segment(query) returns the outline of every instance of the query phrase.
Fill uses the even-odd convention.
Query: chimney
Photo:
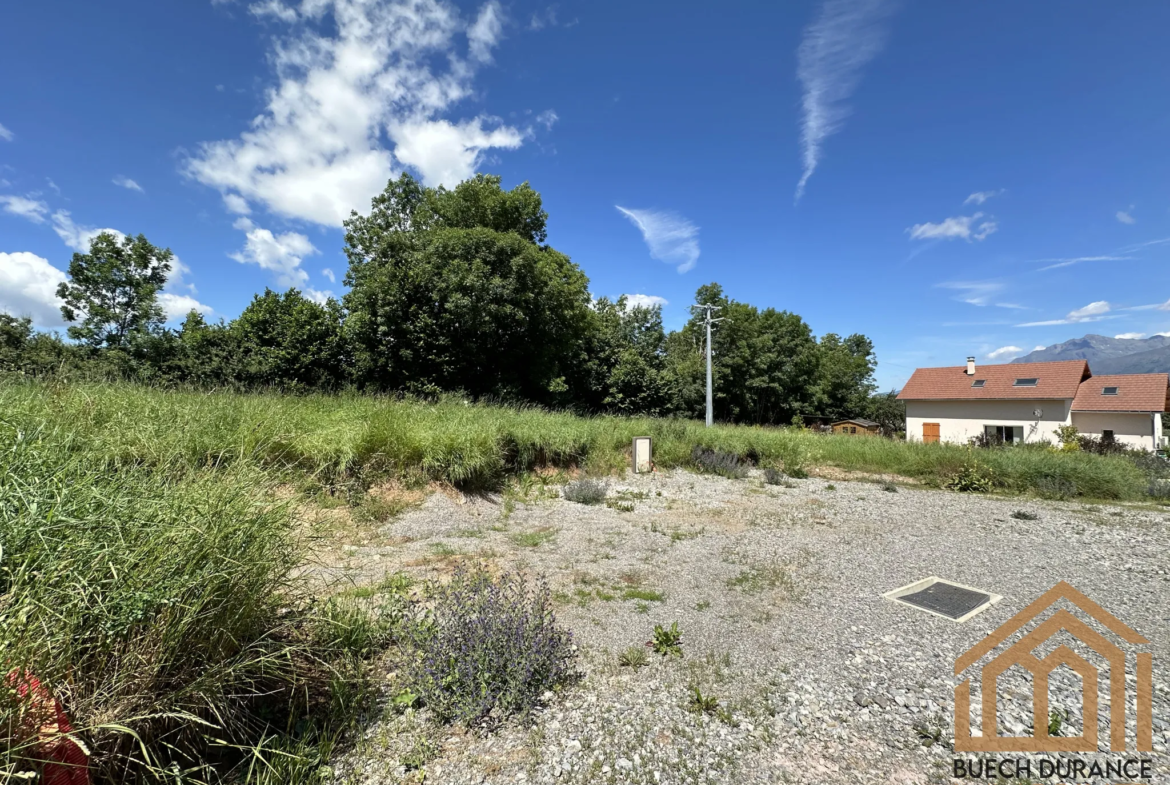
[[[974,376],[976,371],[975,368],[975,358],[970,356],[967,359],[967,367],[966,374],[969,376]]]

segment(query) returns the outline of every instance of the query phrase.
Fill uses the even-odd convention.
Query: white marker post
[[[632,447],[633,467],[634,473],[643,473],[652,472],[653,468],[652,455],[652,441],[651,437],[634,437]]]

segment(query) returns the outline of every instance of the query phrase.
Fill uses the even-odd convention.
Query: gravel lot
[[[678,471],[610,480],[610,497],[633,511],[566,502],[555,485],[534,485],[525,493],[478,499],[437,492],[360,543],[324,554],[315,574],[335,586],[369,582],[400,569],[424,577],[448,571],[459,558],[476,558],[546,576],[558,600],[559,617],[574,633],[586,677],[578,687],[550,701],[531,726],[508,725],[488,736],[430,723],[425,711],[381,716],[336,772],[353,781],[463,783],[757,783],[950,782],[954,658],[1062,579],[1068,581],[1150,640],[1154,661],[1154,782],[1170,782],[1166,748],[1170,743],[1170,566],[1167,561],[1170,510],[965,495],[864,481],[808,479],[770,487],[757,475],[739,481]],[[961,625],[885,600],[879,595],[932,574],[1004,596],[1003,601]],[[686,656],[634,669],[618,666],[617,653],[649,640],[654,624],[679,622]],[[1030,689],[1008,676],[999,726],[1012,733],[1030,727]],[[1068,712],[1064,734],[1082,724],[1074,682],[1054,675],[1051,701]],[[719,700],[719,716],[687,710],[695,686]],[[1044,653],[1063,641],[1099,665],[1102,660],[1062,633]],[[1035,515],[1035,521],[1011,517],[1017,510]]]

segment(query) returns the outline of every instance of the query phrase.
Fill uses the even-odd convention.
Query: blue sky
[[[1170,4],[1155,2],[926,3],[861,0],[713,5],[707,2],[459,3],[424,0],[194,0],[184,2],[9,3],[0,18],[0,309],[33,316],[41,328],[60,328],[53,292],[72,253],[100,228],[140,234],[175,251],[183,266],[165,293],[167,309],[234,318],[257,291],[295,285],[318,297],[344,293],[341,221],[405,168],[431,184],[451,184],[475,171],[499,173],[509,187],[526,179],[542,193],[550,215],[549,242],[583,266],[595,295],[660,297],[669,328],[683,324],[696,287],[717,280],[734,299],[799,312],[818,334],[864,332],[876,341],[881,385],[898,386],[919,365],[960,364],[969,353],[991,362],[1088,332],[1141,336],[1170,330],[1170,160],[1167,156]]]

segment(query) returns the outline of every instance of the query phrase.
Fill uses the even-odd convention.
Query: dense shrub
[[[994,484],[993,474],[985,467],[980,465],[976,460],[963,464],[961,469],[950,477],[946,484],[947,489],[963,492],[987,492],[991,490]]]
[[[1066,500],[1077,496],[1078,491],[1077,484],[1072,480],[1059,476],[1045,476],[1039,478],[1035,484],[1035,493],[1042,498],[1053,500]]]
[[[766,484],[773,485],[779,485],[783,483],[785,478],[784,473],[777,469],[769,467],[764,470],[764,480]]]
[[[546,691],[561,689],[576,678],[575,651],[571,635],[557,624],[548,587],[541,581],[531,587],[521,576],[507,573],[494,578],[482,568],[459,568],[447,584],[433,584],[430,593],[432,606],[425,619],[415,624],[412,635],[415,652],[409,675],[410,687],[442,721],[460,721],[469,724],[514,714],[524,716],[530,713]]]
[[[1125,444],[1112,437],[1095,437],[1088,435],[1081,435],[1078,439],[1078,444],[1081,451],[1099,455],[1114,455],[1123,454],[1130,451]]]
[[[716,474],[733,479],[740,479],[747,476],[748,470],[746,462],[742,461],[738,454],[727,452],[723,452],[698,446],[692,451],[692,462],[696,468],[702,471]]]
[[[567,485],[563,492],[564,498],[569,501],[587,505],[599,504],[605,501],[607,493],[606,485],[596,480],[582,479]]]

